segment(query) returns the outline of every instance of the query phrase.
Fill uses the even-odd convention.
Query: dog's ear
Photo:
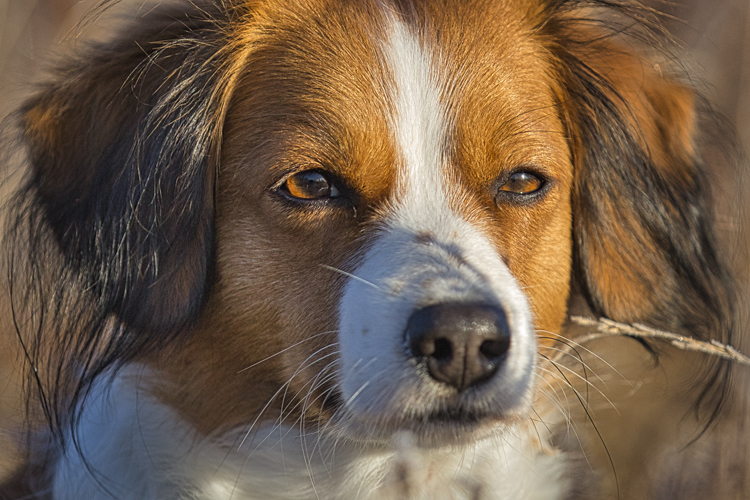
[[[180,328],[195,317],[205,296],[212,262],[212,240],[214,155],[221,124],[220,66],[212,38],[218,36],[213,20],[154,15],[143,23],[149,28],[123,34],[118,42],[106,47],[93,47],[87,55],[60,70],[55,83],[45,88],[22,109],[21,120],[31,168],[28,192],[53,238],[60,247],[68,269],[83,279],[82,287],[92,292],[103,316],[113,313],[132,330],[149,331]]]
[[[602,37],[578,45],[579,52],[566,54],[569,85],[563,106],[568,120],[575,170],[573,199],[576,270],[590,305],[597,314],[628,323],[642,322],[666,329],[687,330],[693,335],[727,340],[731,304],[725,271],[714,247],[704,165],[699,153],[698,128],[700,100],[693,90],[664,75],[658,65],[649,64],[626,48]]]

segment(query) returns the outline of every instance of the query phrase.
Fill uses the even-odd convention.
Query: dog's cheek
[[[531,305],[536,329],[540,332],[540,337],[548,337],[548,331],[559,335],[567,315],[567,304],[570,291],[570,281],[572,262],[571,208],[567,206],[557,214],[556,218],[548,231],[544,232],[537,246],[529,255],[519,275],[521,286],[525,289]]]
[[[519,209],[505,211],[496,225],[487,230],[513,275],[518,281],[531,306],[534,325],[545,343],[544,337],[549,337],[548,332],[559,333],[566,319],[572,266],[572,209],[570,199],[570,184],[568,179],[572,176],[572,165],[561,164],[560,171],[566,172],[544,205],[535,210]]]
[[[277,222],[249,211],[250,207],[229,201],[225,204],[220,201],[217,219],[217,241],[216,282],[197,329],[180,351],[163,357],[160,368],[167,370],[179,389],[162,395],[172,407],[185,409],[184,414],[196,427],[206,432],[247,423],[248,419],[254,419],[259,408],[267,408],[258,422],[277,420],[282,404],[297,411],[302,407],[291,403],[297,395],[319,404],[324,381],[337,359],[337,305],[341,292],[341,276],[323,266],[343,267],[332,247],[350,248],[345,238],[332,235],[326,243],[307,240],[307,246],[279,230]],[[284,384],[288,384],[287,398],[274,397]]]
[[[286,223],[286,216],[272,211],[262,200],[254,205],[228,203],[217,223],[219,232],[218,255],[219,280],[225,308],[235,314],[234,322],[238,328],[255,323],[253,310],[271,311],[278,319],[279,331],[260,332],[263,336],[279,340],[283,348],[305,341],[303,348],[289,350],[284,355],[289,362],[285,364],[290,376],[312,352],[332,344],[337,322],[337,306],[345,278],[341,272],[347,269],[349,257],[356,253],[354,232],[346,220],[332,216],[318,221],[319,226],[291,230]]]

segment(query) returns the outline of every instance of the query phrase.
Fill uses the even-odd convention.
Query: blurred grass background
[[[0,107],[7,113],[29,89],[29,85],[39,73],[51,56],[58,51],[57,45],[71,34],[75,35],[73,28],[82,16],[93,4],[89,1],[67,0],[0,0]]]
[[[142,0],[124,0],[117,3],[94,28],[90,22],[79,23],[101,0],[0,0],[0,118],[8,115],[29,93],[51,62],[80,43],[82,39],[107,33],[106,27],[119,16],[134,16],[148,8]],[[654,1],[654,6],[667,10],[675,19],[669,25],[688,53],[687,64],[692,68],[699,81],[705,82],[704,88],[717,105],[735,125],[741,142],[750,146],[750,0],[684,0],[677,5]],[[739,280],[747,289],[750,240],[746,229],[750,204],[750,196],[743,196],[743,186],[750,186],[750,171],[746,168],[741,172],[722,172],[727,177],[720,180],[718,207],[720,228],[734,247],[736,269]],[[3,429],[12,428],[19,409],[17,366],[13,361],[16,352],[13,336],[2,331],[3,321],[0,317],[0,477],[15,459],[11,435],[3,434]],[[750,352],[750,343],[743,341],[737,345],[746,352]],[[0,315],[9,313],[2,308],[4,300],[0,295]],[[87,17],[94,20],[96,14]]]

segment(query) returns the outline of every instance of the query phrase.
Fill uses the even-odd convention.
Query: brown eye
[[[500,190],[512,193],[525,195],[534,193],[540,190],[544,185],[544,181],[540,178],[533,174],[528,172],[516,172],[510,176],[506,182],[500,187]]]
[[[288,177],[282,187],[291,197],[301,200],[316,200],[326,198],[331,198],[339,196],[339,191],[326,176],[317,171],[304,171]]]

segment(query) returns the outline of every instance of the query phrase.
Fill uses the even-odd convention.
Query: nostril
[[[510,346],[510,339],[506,337],[499,340],[486,340],[482,342],[479,348],[479,352],[486,358],[490,360],[497,359],[507,352]]]
[[[448,362],[452,359],[453,355],[453,348],[451,343],[448,339],[444,338],[437,338],[434,343],[434,352],[430,355],[435,359],[440,362]]]

